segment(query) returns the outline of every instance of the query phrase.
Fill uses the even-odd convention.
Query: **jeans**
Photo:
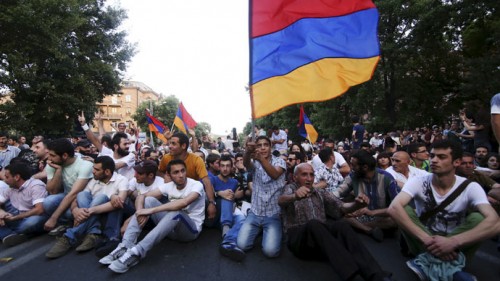
[[[82,236],[88,234],[101,234],[99,215],[90,215],[88,219],[76,226],[67,229],[64,235],[69,239],[72,245],[76,244],[77,239]],[[93,198],[91,192],[87,191],[83,191],[77,194],[77,204],[79,208],[88,208],[104,204],[108,202],[110,198],[103,194],[99,194],[94,197]]]
[[[51,195],[50,195],[45,198],[43,202],[43,208],[45,213],[50,217],[55,211],[57,209],[64,198],[66,194],[62,193]],[[66,209],[58,219],[59,224],[60,223],[69,223],[73,218],[70,208]]]
[[[281,222],[279,214],[277,214],[271,217],[259,216],[250,211],[241,228],[238,234],[237,243],[239,248],[245,251],[251,249],[254,245],[255,239],[260,232],[263,231],[262,248],[264,255],[271,258],[279,255],[281,246],[282,232]]]
[[[8,236],[14,234],[33,234],[42,233],[44,230],[44,225],[48,218],[48,216],[42,213],[41,215],[36,215],[25,218],[20,220],[12,221],[8,221],[4,226],[0,226],[0,239],[3,239]],[[13,215],[17,215],[20,213],[8,200],[4,205],[3,210]]]
[[[234,215],[232,219],[232,227],[226,234],[223,239],[222,244],[232,244],[236,245],[237,243],[238,234],[245,220],[245,216],[243,215]]]
[[[120,230],[124,220],[131,216],[135,213],[135,208],[132,202],[128,199],[127,199],[122,209],[117,209],[108,213],[107,214],[105,226],[103,232],[104,235],[107,239],[112,240],[119,241],[121,235]]]
[[[184,211],[162,211],[164,212],[153,213],[150,217],[156,225],[136,246],[135,243],[142,230],[138,223],[136,215],[132,216],[124,235],[122,242],[129,249],[135,246],[141,258],[145,257],[147,252],[166,237],[174,240],[183,241],[191,241],[197,238],[199,234],[196,228],[196,225]],[[146,197],[145,202],[145,208],[151,208],[163,205],[160,201],[153,197]]]
[[[218,197],[217,204],[220,205],[220,225],[222,226],[226,225],[231,226],[233,220],[233,216],[234,202],[232,201],[221,198],[219,199]]]

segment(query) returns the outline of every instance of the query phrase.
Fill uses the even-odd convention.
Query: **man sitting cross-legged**
[[[57,238],[56,244],[46,253],[46,257],[51,258],[57,258],[62,256],[67,253],[69,249],[75,245],[80,237],[84,237],[83,241],[75,250],[81,252],[87,251],[93,249],[100,234],[101,234],[99,214],[108,213],[116,209],[114,201],[121,201],[126,200],[128,180],[123,176],[115,172],[115,164],[112,158],[108,156],[100,156],[95,159],[93,166],[93,178],[86,186],[84,190],[77,195],[76,199],[71,204],[71,211],[74,218],[74,226],[66,230],[63,236]]]
[[[287,246],[295,256],[305,259],[326,259],[342,280],[353,280],[358,274],[365,280],[390,280],[390,273],[384,272],[379,265],[354,232],[348,223],[340,221],[327,221],[326,214],[339,219],[345,211],[351,211],[366,205],[368,198],[364,195],[359,195],[353,203],[343,203],[329,192],[321,188],[313,188],[314,176],[314,171],[311,165],[307,163],[301,163],[294,170],[295,183],[286,185],[283,193],[279,198],[278,202],[282,209],[282,213],[284,230],[288,237]]]
[[[202,224],[205,217],[205,197],[203,186],[200,182],[186,177],[186,166],[183,160],[178,159],[174,159],[167,164],[166,169],[168,175],[172,181],[159,187],[158,189],[139,195],[136,201],[136,214],[132,217],[124,234],[122,241],[115,250],[98,262],[105,265],[109,264],[109,268],[116,273],[124,273],[146,256],[146,253],[167,236],[172,239],[182,241],[190,241],[196,239],[200,233],[202,228]],[[142,231],[142,228],[150,217],[156,225],[140,242],[136,243],[136,241]],[[168,196],[169,202],[164,204],[159,201],[164,196]]]

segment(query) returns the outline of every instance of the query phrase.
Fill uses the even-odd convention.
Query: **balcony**
[[[119,100],[115,103],[110,102],[112,101],[108,101],[104,100],[104,101],[100,103],[98,101],[97,105],[100,106],[106,106],[117,107],[121,107],[123,104],[124,103],[120,100]]]
[[[101,117],[102,119],[107,120],[121,120],[123,116],[122,114],[102,114]]]

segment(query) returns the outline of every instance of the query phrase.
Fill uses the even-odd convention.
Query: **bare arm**
[[[491,117],[491,122],[493,131],[496,139],[499,144],[500,144],[500,114],[492,114]]]
[[[113,204],[110,200],[109,202],[99,205],[88,208],[89,213],[90,215],[95,214],[107,213],[117,209],[117,207],[113,206]],[[123,202],[126,200],[128,191],[122,190],[123,191],[119,191],[118,196]]]
[[[21,212],[17,215],[8,215],[3,218],[7,221],[14,221],[19,220],[33,216],[40,215],[44,212],[43,206],[42,203],[37,203],[39,204],[35,204],[34,208],[30,209],[30,210],[25,212]]]
[[[164,211],[175,211],[184,209],[200,197],[200,194],[196,192],[191,192],[187,197],[166,203],[159,206],[147,209],[142,209],[137,211],[136,214],[140,216],[145,214],[145,216]]]
[[[387,210],[388,213],[398,225],[406,231],[414,236],[418,239],[423,242],[424,245],[428,244],[432,237],[427,233],[419,227],[413,223],[404,208],[412,199],[410,195],[404,192],[400,192],[395,198],[392,202]]]

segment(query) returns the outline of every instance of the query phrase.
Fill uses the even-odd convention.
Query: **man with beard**
[[[45,230],[50,231],[49,235],[58,235],[66,228],[62,225],[55,228],[58,221],[61,217],[61,222],[72,220],[73,217],[69,208],[71,204],[76,198],[77,194],[83,190],[92,177],[92,173],[93,163],[74,156],[74,148],[69,140],[62,138],[50,142],[47,147],[49,151],[47,165],[45,169],[47,176],[47,190],[50,195],[44,200],[43,205],[44,210],[50,217],[44,225]]]
[[[286,163],[287,167],[286,176],[286,182],[287,184],[295,182],[294,181],[293,172],[296,166],[301,163],[301,159],[303,159],[303,157],[302,153],[298,152],[290,152],[287,157],[287,161]]]
[[[118,132],[114,134],[109,145],[109,147],[99,140],[90,129],[82,112],[82,114],[78,116],[78,119],[83,130],[84,130],[88,140],[94,145],[99,152],[99,156],[110,156],[114,160],[115,164],[115,169],[117,173],[123,175],[130,181],[134,176],[134,172],[133,167],[135,164],[135,155],[129,152],[130,144],[129,135],[124,132]],[[103,140],[108,139],[103,136]]]
[[[419,256],[406,264],[418,275],[421,280],[427,280],[429,274],[436,274],[436,271],[428,270],[438,262],[441,269],[442,263],[451,262],[455,265],[452,271],[447,271],[447,276],[432,276],[436,278],[445,280],[453,275],[455,281],[458,273],[465,280],[475,280],[470,275],[463,277],[464,272],[459,271],[471,257],[478,248],[478,243],[498,233],[500,224],[496,212],[488,202],[486,195],[479,184],[472,182],[467,182],[465,178],[455,175],[455,170],[461,164],[462,150],[460,144],[450,141],[442,141],[433,144],[430,155],[432,174],[424,177],[411,178],[390,205],[388,212],[395,222],[400,226],[411,253]],[[444,207],[440,205],[457,190],[456,197]],[[415,203],[416,211],[409,205],[411,201]],[[478,211],[468,213],[471,208]]]
[[[385,280],[390,280],[390,273],[384,272],[374,258],[359,239],[347,222],[327,220],[327,214],[332,217],[340,218],[344,212],[349,212],[367,205],[367,199],[365,195],[361,195],[352,203],[343,203],[323,188],[313,188],[314,171],[311,165],[307,163],[301,163],[294,170],[295,183],[286,185],[283,193],[279,198],[278,202],[282,209],[284,232],[288,236],[287,245],[291,252],[296,256],[303,259],[327,259],[332,267],[342,280],[352,280],[359,276],[366,280],[380,281]]]
[[[36,143],[32,148],[32,149],[36,156],[38,161],[38,169],[36,173],[32,176],[33,178],[42,180],[42,181],[46,182],[47,178],[47,174],[46,173],[45,168],[47,164],[48,156],[48,151],[47,146],[49,142],[48,140],[41,140]]]
[[[379,242],[383,241],[384,235],[381,229],[396,228],[394,221],[387,215],[387,208],[398,193],[399,189],[394,179],[390,174],[383,170],[376,168],[376,161],[371,154],[363,150],[360,150],[351,156],[351,160],[352,172],[333,194],[340,196],[340,197],[348,195],[352,192],[356,197],[365,194],[369,199],[368,206],[348,215],[352,218],[348,219],[352,226],[359,229],[374,239]]]
[[[76,246],[79,239],[83,238],[82,242],[76,249],[77,252],[83,252],[88,251],[94,248],[101,233],[99,215],[111,212],[119,207],[118,204],[126,199],[127,195],[127,185],[128,181],[125,177],[114,172],[115,166],[114,161],[108,156],[100,156],[95,159],[93,166],[93,178],[82,192],[78,193],[77,197],[71,204],[71,212],[74,218],[74,223],[73,227],[67,229],[61,237],[56,237],[57,241],[51,249],[46,253],[46,257],[54,259],[65,255],[72,247]]]

